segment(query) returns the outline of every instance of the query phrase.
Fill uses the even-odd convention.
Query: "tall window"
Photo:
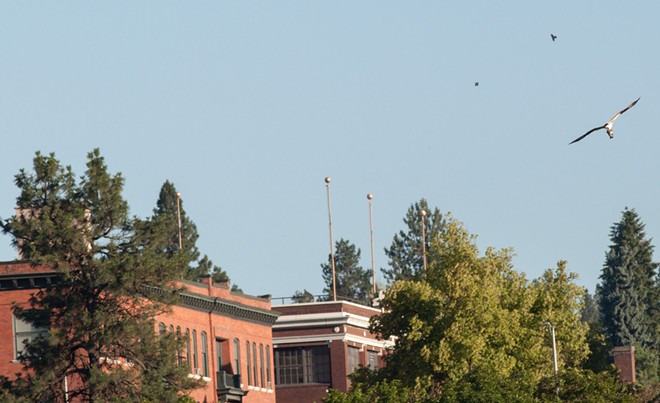
[[[359,357],[360,351],[359,353],[359,348],[350,346],[348,348],[348,374],[352,373],[358,368],[359,364]]]
[[[223,344],[224,340],[220,339],[216,339],[215,350],[216,348],[216,369],[218,372],[224,370],[223,366]]]
[[[260,383],[262,388],[266,388],[267,386],[265,383],[265,378],[264,373],[265,369],[264,364],[264,349],[263,344],[260,344],[259,347],[260,368]]]
[[[182,341],[182,337],[181,328],[177,325],[176,332],[176,338],[179,344],[178,343],[177,356],[177,361],[179,365],[182,365],[183,361],[183,354],[182,345],[180,344]]]
[[[37,326],[30,322],[25,321],[15,316],[14,317],[14,333],[15,355],[16,360],[25,347],[25,344],[30,342],[39,336],[46,336],[48,333],[48,326]]]
[[[373,370],[379,368],[378,361],[378,353],[375,351],[370,351],[372,350],[368,351],[368,364],[369,368]]]
[[[164,337],[166,329],[165,324],[161,322],[158,324],[159,334],[159,335],[161,338]]]
[[[252,346],[253,352],[253,366],[254,386],[259,386],[258,384],[257,371],[257,354],[256,343],[253,342]]]
[[[247,369],[248,381],[248,385],[252,386],[252,381],[251,360],[251,355],[250,342],[246,340],[246,347]]]
[[[208,356],[208,351],[207,334],[204,330],[201,333],[201,353],[202,363],[203,375],[206,377],[210,376],[209,375]]]
[[[266,345],[266,370],[267,384],[267,388],[272,389],[271,368],[270,349],[270,345]]]
[[[275,378],[275,383],[279,385],[294,384],[321,383],[330,384],[331,382],[329,350],[327,346],[311,346],[307,347],[277,348],[274,352]]]
[[[197,346],[197,334],[196,330],[193,329],[192,334],[192,344],[193,364],[193,373],[196,374],[198,373],[199,365],[198,367]]]
[[[240,343],[239,341],[236,337],[234,340],[234,374],[239,374],[241,373],[240,368]]]
[[[189,368],[190,367],[192,362],[191,357],[191,348],[190,337],[190,333],[189,329],[186,329],[185,337],[186,349],[186,357]]]

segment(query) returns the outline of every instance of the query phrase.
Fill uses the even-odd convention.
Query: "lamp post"
[[[542,325],[547,326],[550,331],[552,343],[553,363],[554,373],[556,384],[556,394],[560,393],[559,392],[558,366],[557,359],[556,344],[555,331],[555,327],[548,322],[543,322]]]
[[[333,301],[336,301],[336,285],[335,262],[334,255],[333,234],[332,227],[330,194],[330,190],[329,185],[331,181],[331,177],[326,177],[325,180],[327,193],[328,211],[329,228],[330,248],[330,254],[332,273],[332,281]]]
[[[371,252],[371,258],[372,280],[372,291],[375,296],[376,293],[376,277],[375,273],[374,252],[374,246],[373,229],[372,208],[372,204],[373,194],[367,194],[367,198],[369,202],[369,208],[370,230]]]
[[[425,225],[425,219],[427,214],[425,210],[423,209],[421,210],[421,214],[422,220],[421,218],[422,236],[422,246],[423,268],[424,276],[426,276],[427,265],[426,252],[426,246]]]
[[[178,192],[176,193],[177,199],[177,207],[178,227],[179,246],[179,250],[181,254],[182,248],[182,234],[181,217],[180,200],[181,194],[182,193]]]

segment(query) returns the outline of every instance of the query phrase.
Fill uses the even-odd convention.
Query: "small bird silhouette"
[[[474,85],[476,87],[480,86],[479,85],[479,82],[475,82]]]
[[[581,136],[572,141],[569,145],[579,141],[591,133],[605,128],[610,139],[612,139],[614,135],[613,128],[613,124],[624,112],[633,107],[639,100],[641,97],[634,101],[625,108],[612,117],[608,122],[601,126],[593,128]]]
[[[553,34],[551,34],[551,38],[553,42],[557,39],[557,36]]]

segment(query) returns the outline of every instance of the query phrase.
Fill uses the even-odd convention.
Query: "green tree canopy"
[[[435,208],[431,211],[426,200],[422,198],[419,202],[412,204],[403,220],[407,227],[406,233],[402,230],[394,236],[391,246],[385,250],[390,268],[380,268],[389,284],[397,280],[407,280],[420,279],[423,273],[422,220],[424,224],[427,252],[431,241],[437,237],[445,225],[445,221],[439,210]],[[422,210],[426,212],[426,216],[421,215]]]
[[[554,383],[551,336],[543,323],[552,323],[556,331],[559,372],[576,371],[585,377],[572,377],[580,382],[590,377],[582,366],[588,356],[587,333],[589,326],[580,320],[585,290],[574,283],[576,276],[567,272],[566,263],[560,260],[556,268],[547,270],[539,279],[531,282],[513,269],[510,249],[498,250],[490,248],[481,256],[474,239],[459,222],[449,216],[442,229],[430,243],[428,271],[421,281],[397,281],[392,284],[381,303],[384,313],[372,318],[370,328],[381,338],[395,337],[395,346],[385,358],[387,365],[372,376],[355,380],[354,390],[366,391],[361,382],[371,385],[386,381],[399,380],[403,388],[428,391],[421,401],[521,401],[538,401],[549,378]],[[595,389],[584,389],[583,401],[589,401]],[[603,376],[610,385],[616,386],[616,378],[612,374]]]
[[[371,273],[359,265],[361,250],[347,240],[341,239],[335,243],[335,259],[336,293],[338,301],[344,299],[368,303],[371,296]],[[327,263],[321,264],[322,270],[322,276],[326,285],[323,292],[328,294],[332,300],[333,287],[331,257],[329,255]]]
[[[63,379],[69,378],[68,398],[84,401],[171,401],[197,385],[187,377],[187,371],[172,360],[178,345],[174,337],[158,338],[155,334],[153,318],[175,301],[177,290],[171,288],[172,282],[183,274],[184,260],[177,257],[167,258],[162,252],[171,241],[167,222],[156,217],[146,220],[130,217],[128,204],[122,197],[124,180],[120,174],[110,174],[98,149],[88,154],[86,171],[78,181],[71,168],[62,166],[53,154],[45,156],[37,152],[33,162],[33,172],[22,170],[15,176],[15,182],[20,191],[17,201],[17,214],[0,223],[4,232],[13,236],[13,244],[25,259],[36,265],[47,265],[59,273],[59,281],[33,295],[30,309],[15,308],[16,315],[37,325],[51,325],[47,336],[37,338],[27,345],[20,357],[28,372],[14,387],[14,391],[32,401],[65,401]],[[130,362],[131,366],[115,364],[115,358],[124,363]]]

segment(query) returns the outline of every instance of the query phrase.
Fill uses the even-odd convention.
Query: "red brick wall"
[[[223,352],[223,367],[233,373],[234,354],[233,341],[236,337],[239,341],[240,351],[240,370],[243,389],[250,392],[242,399],[246,403],[275,403],[274,366],[272,344],[272,332],[270,326],[240,320],[190,309],[175,305],[170,313],[158,316],[156,320],[165,324],[167,330],[171,325],[175,328],[180,327],[183,335],[188,328],[191,334],[194,329],[197,333],[198,357],[198,367],[203,368],[201,357],[201,333],[206,331],[207,337],[208,365],[211,380],[207,383],[207,389],[193,392],[191,396],[198,401],[215,402],[216,379],[215,374],[218,370],[217,365],[216,339],[228,340]],[[264,349],[264,383],[267,383],[266,364],[266,347],[270,352],[270,375],[271,389],[266,384],[262,387],[260,374],[261,364],[259,355],[257,361],[257,372],[258,386],[248,386],[247,367],[247,354],[245,350],[245,342],[256,343],[258,355],[262,345]]]
[[[4,291],[0,292],[0,374],[8,377],[14,379],[16,373],[22,372],[22,364],[13,362],[15,358],[15,346],[13,316],[12,308],[14,303],[18,303],[22,306],[27,306],[27,302],[30,297],[37,290],[16,290],[14,291]]]
[[[277,391],[277,402],[288,403],[296,402],[297,403],[321,403],[323,397],[327,395],[328,385],[314,384],[304,384],[302,385],[295,385],[283,387],[279,387]]]
[[[216,366],[216,338],[228,340],[227,345],[223,352],[223,367],[227,370],[232,370],[231,365],[234,361],[233,339],[238,338],[240,347],[240,360],[243,389],[249,392],[242,401],[246,403],[275,403],[274,360],[272,337],[272,330],[270,325],[241,320],[179,306],[173,306],[171,312],[156,317],[156,330],[159,322],[163,323],[166,329],[180,327],[183,335],[187,329],[196,330],[198,343],[198,366],[202,369],[201,356],[201,332],[207,332],[208,364],[210,379],[205,388],[193,392],[192,397],[200,402],[217,402],[215,372],[219,370]],[[0,374],[13,378],[15,373],[21,371],[22,365],[14,362],[14,344],[12,306],[15,301],[25,306],[31,294],[38,290],[13,290],[9,291],[0,291]],[[188,291],[205,296],[209,295],[259,309],[270,310],[270,303],[268,299],[232,294],[227,288],[204,285],[186,284]],[[258,386],[249,386],[247,380],[247,358],[245,348],[245,342],[256,343],[258,356],[257,363]],[[25,263],[0,263],[0,275],[11,275],[53,271],[42,267],[35,268]],[[261,363],[259,352],[262,345],[264,349],[264,381],[265,385],[261,385]],[[267,384],[268,380],[266,364],[266,350],[269,350],[270,364],[270,389]]]

